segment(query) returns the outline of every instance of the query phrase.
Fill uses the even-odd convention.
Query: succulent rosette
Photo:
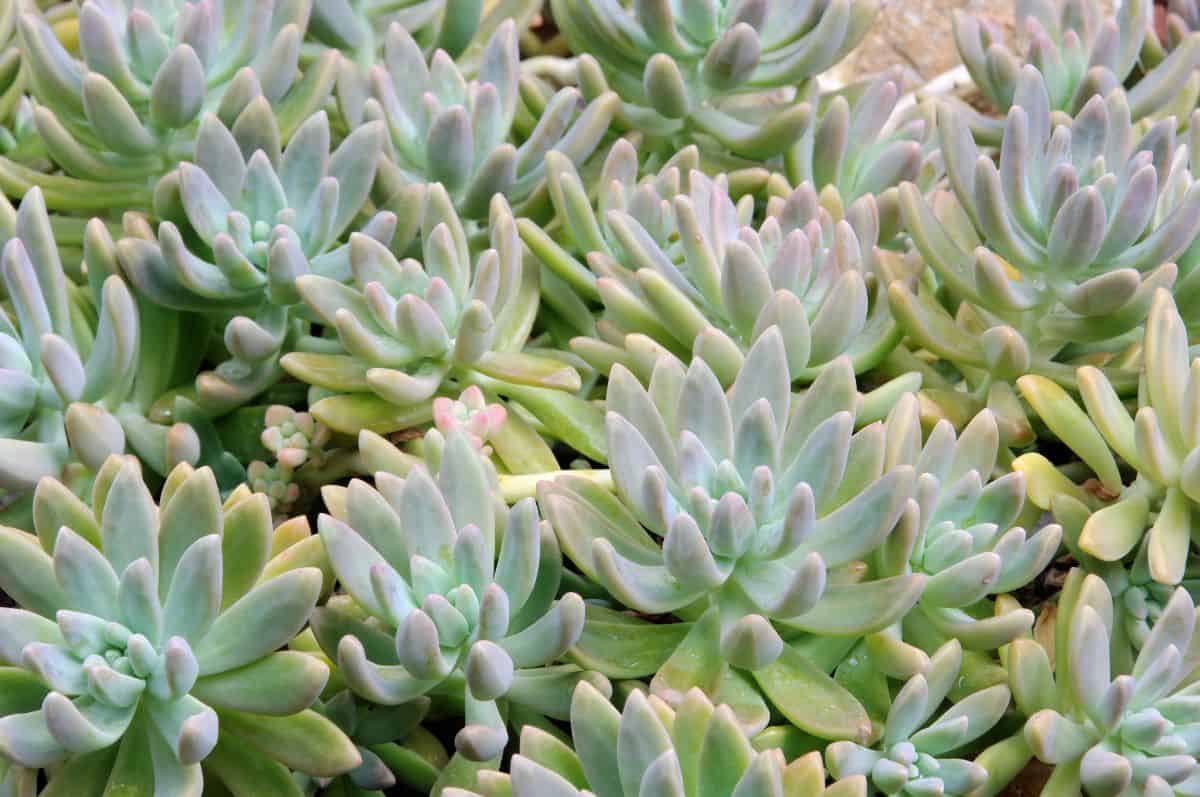
[[[610,468],[616,496],[609,495],[580,478],[566,475],[539,485],[539,500],[570,561],[623,605],[651,615],[674,613],[695,621],[683,639],[666,651],[651,689],[672,702],[697,685],[714,695],[738,693],[739,720],[755,732],[766,724],[766,708],[741,672],[748,671],[780,711],[806,731],[829,739],[867,736],[861,708],[784,642],[805,634],[857,637],[888,627],[913,607],[926,583],[924,575],[905,573],[878,580],[866,579],[861,560],[882,543],[900,519],[916,483],[913,468],[900,464],[884,474],[883,459],[872,453],[877,429],[853,433],[857,395],[848,360],[838,359],[802,397],[791,395],[782,335],[772,326],[755,343],[727,394],[706,361],[696,358],[686,370],[678,361],[661,358],[646,388],[622,366],[613,367],[607,397]],[[781,688],[791,678],[801,679],[837,707],[817,717],[796,710],[805,690]],[[660,633],[655,627],[626,626],[613,633],[637,639]],[[606,662],[611,656],[602,646],[582,653]]]
[[[479,387],[471,385],[456,399],[441,395],[433,400],[433,426],[442,437],[462,434],[497,472],[500,495],[510,504],[535,495],[538,483],[560,472],[562,467],[551,445],[553,441],[543,437],[536,423],[525,419],[525,411],[510,402],[507,407],[503,403],[490,402]],[[358,473],[367,475],[382,471],[401,476],[406,475],[412,467],[424,461],[425,438],[418,435],[415,429],[387,436],[365,429],[358,434],[357,456],[351,461]],[[569,469],[571,473],[594,479],[603,484],[611,484],[609,470],[587,468],[585,460],[575,459]],[[592,408],[597,415],[603,417],[599,408]]]
[[[48,155],[66,175],[42,175],[11,161],[0,162],[0,169],[9,185],[41,185],[51,207],[99,210],[114,205],[145,206],[154,181],[191,156],[198,123],[206,111],[216,113],[228,126],[235,126],[257,97],[271,104],[284,141],[327,99],[335,77],[338,55],[332,52],[301,74],[298,69],[299,50],[310,11],[306,0],[274,0],[264,5],[249,0],[139,3],[128,0],[89,0],[80,6],[78,21],[79,56],[70,53],[44,18],[32,13],[22,14],[18,24],[30,90],[39,103],[34,118]],[[253,125],[253,110],[241,124]]]
[[[4,351],[2,374],[6,387],[3,433],[3,487],[8,490],[29,490],[44,476],[58,476],[71,457],[64,416],[67,406],[83,396],[87,373],[82,357],[92,350],[97,332],[87,313],[90,296],[70,282],[62,267],[40,192],[34,188],[25,198],[18,212],[3,199],[3,206],[12,224],[0,257],[0,274],[11,305],[12,317],[0,310],[0,338]],[[102,399],[109,390],[121,395],[121,376],[128,384],[137,347],[138,321],[134,300],[118,276],[107,282],[98,274],[106,330],[92,372],[91,400]],[[79,440],[80,449],[90,449],[89,440]],[[95,442],[104,443],[103,434]]]
[[[342,54],[338,65],[336,87],[337,106],[341,122],[351,129],[362,123],[366,104],[371,95],[371,72],[381,60],[391,26],[396,25],[408,33],[427,56],[438,50],[452,58],[470,75],[477,69],[490,35],[507,20],[513,20],[517,30],[523,30],[539,9],[540,4],[529,0],[510,0],[485,6],[476,0],[314,0],[305,39],[301,47],[301,64],[317,61],[330,48]]]
[[[963,651],[958,642],[952,639],[931,655],[927,672],[914,675],[896,692],[887,713],[882,735],[872,748],[849,741],[833,742],[825,752],[826,765],[835,777],[866,776],[876,792],[886,795],[966,795],[974,792],[987,783],[988,773],[982,765],[967,759],[949,756],[987,733],[1001,720],[1010,702],[1010,689],[1003,683],[981,689],[954,701],[953,705],[934,719],[935,714],[957,684],[963,661]]]
[[[889,285],[892,311],[913,343],[957,367],[962,383],[925,369],[929,414],[967,419],[985,405],[998,415],[1008,443],[1026,444],[1032,433],[1010,387],[1018,377],[1031,372],[1073,389],[1077,365],[1094,361],[1124,394],[1136,387],[1137,371],[1121,358],[1143,324],[1155,291],[1162,286],[1189,296],[1197,271],[1179,269],[1171,260],[1184,254],[1200,227],[1200,188],[1177,175],[1185,150],[1175,153],[1173,124],[1169,119],[1152,126],[1139,139],[1131,126],[1128,103],[1121,89],[1091,99],[1070,122],[1052,114],[1044,80],[1032,66],[1023,68],[1018,103],[1009,111],[998,165],[977,149],[960,113],[945,105],[938,115],[950,192],[924,198],[914,185],[902,186],[900,200],[906,226],[936,280],[902,279]]]
[[[1182,579],[1178,584],[1163,584],[1155,580],[1149,567],[1150,535],[1145,533],[1133,553],[1124,560],[1108,561],[1097,558],[1080,547],[1080,538],[1093,513],[1105,505],[1101,499],[1085,491],[1069,488],[1050,494],[1040,465],[1032,467],[1027,454],[1018,465],[1035,476],[1031,480],[1033,490],[1049,508],[1055,521],[1062,525],[1064,544],[1083,570],[1104,580],[1113,600],[1114,612],[1110,635],[1112,641],[1111,652],[1113,666],[1124,671],[1130,669],[1137,654],[1146,643],[1155,625],[1162,617],[1175,591],[1181,587],[1194,597],[1200,593],[1200,563],[1194,555],[1187,557]]]
[[[574,335],[595,335],[598,325],[591,308],[602,303],[596,284],[598,276],[587,263],[591,252],[613,253],[617,235],[608,221],[608,211],[635,212],[657,237],[670,235],[665,228],[674,227],[670,201],[685,190],[690,173],[701,169],[702,155],[695,145],[682,148],[657,168],[644,168],[636,144],[625,137],[616,140],[602,161],[595,159],[583,170],[553,152],[547,154],[547,187],[555,216],[545,227],[527,219],[518,219],[518,228],[524,244],[548,267],[543,274],[543,322],[567,342]],[[768,190],[770,178],[763,168],[747,168],[730,175],[731,195],[741,200],[747,194]],[[585,180],[598,165],[594,195]]]
[[[1200,37],[1179,36],[1173,40],[1173,51],[1168,55],[1146,49],[1155,40],[1149,34],[1154,6],[1149,0],[1128,0],[1108,10],[1099,0],[1036,0],[1015,5],[1015,26],[1026,46],[1023,52],[1010,47],[1000,29],[990,21],[957,10],[954,15],[953,35],[960,57],[976,85],[991,104],[1003,112],[1024,103],[1019,88],[1023,66],[1032,65],[1044,75],[1051,108],[1073,116],[1081,111],[1093,95],[1104,95],[1124,85],[1130,85],[1129,107],[1135,121],[1150,116],[1160,118],[1172,113],[1187,116],[1200,92],[1200,81],[1193,73],[1200,57]],[[984,138],[999,137],[1002,124],[963,106],[973,125]]]
[[[0,256],[0,278],[10,302],[12,317],[0,309],[0,380],[4,381],[0,448],[0,486],[9,491],[29,491],[45,476],[62,477],[64,466],[77,461],[94,471],[112,454],[135,451],[149,467],[163,475],[178,462],[197,462],[202,455],[202,439],[189,424],[160,425],[147,418],[152,404],[163,391],[178,384],[178,370],[190,367],[189,359],[181,354],[179,336],[188,323],[140,305],[117,273],[112,240],[104,224],[95,219],[86,227],[83,258],[87,266],[87,285],[77,285],[66,275],[40,189],[34,188],[25,197],[17,210],[0,198],[0,212],[8,236]]]
[[[490,225],[490,247],[472,263],[466,232],[444,189],[435,183],[425,193],[422,228],[422,264],[410,258],[398,259],[384,244],[364,234],[351,234],[348,252],[353,283],[346,285],[326,276],[311,274],[297,279],[297,287],[306,304],[335,337],[308,341],[280,361],[285,371],[319,389],[310,413],[336,432],[357,433],[364,429],[383,434],[432,421],[434,398],[442,393],[458,394],[465,385],[476,384],[490,397],[501,396],[545,412],[546,432],[589,456],[603,458],[603,442],[597,439],[598,411],[573,393],[581,387],[580,375],[567,361],[524,350],[537,313],[539,277],[535,262],[525,258],[513,215],[501,196],[494,199]]]
[[[455,57],[466,49],[478,32],[483,11],[479,2],[459,0],[403,0],[396,2],[381,0],[314,0],[307,34],[318,44],[342,50],[352,62],[375,63],[378,45],[385,31],[395,22],[430,49],[436,47]]]
[[[1027,530],[1019,523],[1038,523],[1041,509],[1025,502],[1026,483],[1021,471],[996,474],[1000,450],[1000,430],[990,410],[981,411],[957,436],[950,421],[940,420],[926,437],[922,435],[919,402],[913,393],[900,398],[884,423],[886,469],[909,464],[917,473],[916,493],[905,518],[876,552],[875,564],[880,576],[909,571],[923,574],[927,580],[918,604],[903,622],[904,634],[885,633],[873,636],[863,644],[866,656],[879,671],[907,676],[923,670],[929,661],[919,647],[927,647],[929,638],[955,638],[968,651],[991,651],[1032,630],[1035,615],[1028,609],[1003,606],[994,597],[1024,587],[1046,568],[1058,551],[1063,534],[1060,526],[1051,523]]]
[[[141,294],[160,307],[203,314],[224,326],[221,340],[228,358],[196,377],[195,398],[204,411],[217,416],[251,400],[285,376],[278,360],[309,327],[295,283],[300,276],[313,273],[344,280],[349,277],[348,248],[340,239],[358,214],[370,190],[383,134],[378,125],[364,125],[331,150],[329,123],[323,111],[309,117],[283,149],[277,122],[264,98],[247,107],[255,122],[229,129],[213,114],[204,115],[197,135],[194,162],[183,162],[156,187],[156,212],[162,219],[155,236],[147,224],[117,242],[121,268]],[[389,242],[397,224],[393,214],[381,212],[368,219],[359,229]]]
[[[500,501],[494,472],[465,434],[456,431],[446,438],[434,429],[426,435],[427,464],[416,464],[403,478],[384,472],[376,473],[376,488],[356,479],[343,491],[326,491],[334,514],[320,516],[319,531],[332,567],[347,594],[316,610],[312,622],[316,638],[349,687],[361,697],[381,705],[398,705],[431,694],[455,694],[462,700],[466,724],[455,737],[457,750],[466,761],[488,761],[498,756],[508,740],[503,705],[513,720],[520,711],[566,719],[571,688],[581,679],[605,680],[571,664],[555,664],[578,638],[584,622],[583,600],[574,592],[558,597],[563,568],[555,536],[539,522],[536,504],[529,498],[509,509]]]
[[[1085,366],[1079,370],[1079,387],[1084,409],[1055,384],[1035,375],[1020,378],[1021,391],[1048,426],[1089,468],[1105,497],[1083,491],[1059,474],[1037,453],[1025,454],[1017,464],[1043,483],[1041,504],[1052,507],[1056,492],[1093,510],[1081,529],[1076,543],[1082,552],[1103,562],[1120,562],[1136,550],[1145,538],[1145,564],[1153,581],[1170,586],[1181,583],[1191,554],[1192,515],[1199,495],[1194,472],[1200,457],[1195,431],[1197,418],[1191,397],[1200,391],[1200,363],[1191,362],[1186,329],[1167,290],[1159,290],[1154,297],[1143,344],[1145,367],[1136,407],[1129,411],[1102,370]],[[1126,484],[1119,462],[1134,470],[1134,479]]]
[[[449,435],[456,430],[461,430],[476,448],[486,453],[485,444],[488,439],[498,432],[507,420],[507,413],[503,406],[496,404],[488,404],[482,390],[472,385],[465,390],[458,399],[439,397],[434,400],[433,407],[434,424],[443,435]]]
[[[260,435],[260,443],[274,458],[273,465],[261,460],[252,461],[247,468],[247,482],[254,491],[265,494],[271,502],[272,510],[286,514],[291,511],[304,499],[313,497],[305,490],[314,473],[331,476],[323,471],[337,455],[334,450],[328,450],[332,435],[329,429],[305,412],[299,412],[285,405],[271,405],[264,413],[264,428]]]
[[[332,721],[353,742],[363,762],[350,772],[332,778],[302,777],[305,794],[377,794],[398,784],[427,792],[436,781],[437,771],[428,754],[423,754],[406,743],[422,736],[420,725],[429,709],[430,701],[425,697],[397,706],[379,706],[362,700],[349,691],[344,689],[314,704],[314,709]]]
[[[848,205],[870,193],[885,209],[885,232],[892,232],[896,227],[896,187],[903,182],[933,183],[940,170],[935,126],[930,111],[931,103],[916,103],[901,109],[902,77],[897,70],[866,79],[810,100],[818,110],[813,122],[784,156],[784,171],[792,184],[810,183],[819,191],[836,190],[842,204]],[[892,234],[883,234],[882,241],[891,240]]]
[[[565,797],[633,797],[649,794],[695,797],[706,794],[726,794],[744,797],[863,797],[867,787],[863,777],[847,777],[828,785],[819,753],[811,753],[788,763],[779,749],[756,750],[745,736],[728,705],[715,706],[698,688],[688,693],[681,705],[673,708],[656,697],[632,690],[620,711],[586,681],[575,688],[570,715],[574,749],[538,728],[528,726],[522,731],[520,753],[513,757],[510,773],[480,771],[474,790],[447,789],[445,797],[541,797],[546,794]]]
[[[584,104],[577,89],[564,87],[551,97],[531,133],[518,147],[510,141],[519,92],[519,64],[516,28],[511,20],[498,25],[480,56],[477,73],[469,81],[449,55],[440,50],[427,60],[411,35],[398,24],[392,24],[385,38],[383,63],[371,70],[372,97],[364,107],[365,118],[385,122],[389,133],[386,159],[382,160],[376,194],[382,206],[391,208],[408,203],[410,194],[426,183],[441,183],[464,220],[487,220],[492,196],[502,193],[518,211],[545,203],[545,154],[554,150],[579,163],[590,155],[607,131],[618,101],[610,92]]]
[[[28,705],[0,717],[0,755],[30,769],[55,766],[50,775],[78,793],[99,792],[118,784],[181,795],[200,795],[207,777],[237,791],[257,787],[278,795],[298,794],[287,768],[329,776],[357,767],[360,755],[335,725],[307,708],[327,682],[328,668],[305,654],[277,651],[304,626],[321,592],[324,574],[315,567],[295,567],[292,555],[270,560],[273,531],[265,498],[246,495],[223,506],[212,470],[180,465],[168,476],[157,508],[134,460],[113,456],[98,474],[89,505],[52,478],[40,482],[35,498],[36,536],[0,527],[0,587],[23,608],[4,609],[0,645],[3,675]]]
[[[266,426],[261,436],[262,443],[281,463],[293,468],[301,467],[324,456],[323,447],[329,442],[330,432],[307,413],[299,412],[284,405],[275,405],[268,408],[264,418]]]
[[[1114,624],[1114,602],[1108,587],[1100,577],[1073,570],[1059,598],[1053,656],[1034,640],[1018,640],[1009,653],[1009,668],[1014,701],[1029,718],[1024,727],[1024,739],[1038,759],[1055,767],[1046,788],[1053,793],[1084,790],[1089,795],[1137,794],[1142,795],[1194,794],[1197,787],[1197,743],[1190,731],[1197,724],[1196,685],[1187,678],[1198,665],[1194,631],[1197,610],[1191,596],[1182,588],[1176,589],[1131,667],[1116,668],[1110,654]]]
[[[714,2],[705,4],[564,2],[552,1],[553,16],[568,43],[581,54],[578,78],[585,97],[595,98],[611,86],[623,101],[615,122],[623,129],[641,131],[659,150],[676,151],[679,140],[694,139],[706,149],[757,162],[783,154],[811,123],[813,110],[800,90],[810,78],[839,61],[864,37],[874,18],[878,5],[868,0],[836,0],[832,2]]]
[[[815,188],[808,182],[782,196],[771,196],[761,225],[753,226],[754,198],[745,194],[735,203],[725,174],[712,178],[695,169],[684,171],[685,152],[655,176],[637,180],[636,152],[627,142],[620,142],[610,151],[600,175],[601,192],[594,205],[587,201],[579,175],[564,158],[551,158],[551,192],[570,250],[531,224],[519,224],[524,241],[559,278],[604,307],[594,335],[571,340],[572,349],[603,374],[616,362],[646,378],[654,356],[639,356],[647,347],[664,350],[686,361],[693,356],[705,358],[725,386],[729,386],[754,342],[772,325],[782,334],[791,379],[808,383],[838,357],[847,356],[858,373],[879,363],[900,340],[900,330],[891,316],[885,294],[887,253],[877,248],[880,225],[879,211],[872,196],[862,196],[836,217],[819,203]]]

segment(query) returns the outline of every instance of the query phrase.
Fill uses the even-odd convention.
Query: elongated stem
[[[535,56],[521,61],[521,69],[524,74],[545,77],[564,85],[572,85],[577,81],[576,64],[576,59],[553,56]]]
[[[872,391],[861,395],[861,401],[855,422],[861,427],[878,420],[883,420],[899,398],[904,393],[919,389],[921,385],[920,375],[916,373],[906,373],[891,380]]]
[[[1044,786],[1041,793],[1042,797],[1073,797],[1082,793],[1079,770],[1079,761],[1061,763],[1055,766],[1052,774]]]
[[[1004,789],[1029,763],[1032,758],[1032,753],[1027,744],[1022,733],[1018,732],[1014,735],[994,744],[980,753],[975,762],[984,766],[988,773],[988,778],[984,785],[971,793],[971,797],[992,797]]]
[[[80,180],[61,175],[47,175],[30,169],[7,158],[0,158],[0,191],[11,197],[21,197],[35,185],[41,187],[47,206],[57,210],[70,210],[80,212],[92,212],[103,211],[113,207],[147,207],[150,203],[152,187],[149,183],[117,182],[103,183]]]
[[[520,404],[543,421],[544,431],[551,436],[568,444],[588,458],[600,462],[606,462],[604,419],[603,412],[590,402],[573,394],[551,389],[518,384],[490,377],[478,371],[463,369],[462,377],[464,381],[479,386],[489,396],[498,395]]]
[[[357,450],[338,450],[327,455],[319,467],[311,468],[302,467],[296,474],[296,481],[306,489],[318,491],[323,485],[337,482],[362,471]]]

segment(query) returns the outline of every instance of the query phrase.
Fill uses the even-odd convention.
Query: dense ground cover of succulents
[[[1200,797],[1200,236],[1200,4],[1042,0],[1016,3],[1015,34],[964,12],[953,23],[968,89],[904,93],[898,72],[835,85],[828,73],[876,24],[873,0],[0,0],[0,797],[570,797],[994,797],[1015,781],[1048,797]]]

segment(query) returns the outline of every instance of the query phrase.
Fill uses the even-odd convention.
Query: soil
[[[1035,760],[1029,765],[1000,793],[999,797],[1038,797],[1043,787],[1053,771],[1052,767]]]

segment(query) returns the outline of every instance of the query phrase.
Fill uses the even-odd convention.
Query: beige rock
[[[953,11],[963,9],[987,18],[1011,35],[1013,6],[1012,0],[885,0],[871,32],[856,49],[828,75],[834,84],[849,82],[860,77],[872,75],[899,65],[904,70],[905,90],[912,90],[960,64],[951,31]]]
[[[900,65],[905,73],[905,88],[911,90],[960,65],[952,33],[952,18],[955,10],[965,10],[991,21],[1011,38],[1015,35],[1013,16],[1017,0],[882,0],[882,6],[872,30],[855,51],[825,76],[835,86]],[[1112,0],[1102,0],[1101,4],[1108,12],[1113,6]]]

